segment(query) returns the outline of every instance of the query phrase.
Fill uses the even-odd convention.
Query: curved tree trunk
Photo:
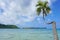
[[[56,28],[56,22],[54,21],[47,24],[52,24],[53,33],[54,39],[55,40],[59,40],[58,37],[57,31]]]
[[[58,40],[58,36],[56,28],[56,22],[53,22],[52,25],[53,30],[54,40]]]

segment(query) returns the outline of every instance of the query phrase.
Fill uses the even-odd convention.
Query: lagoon
[[[54,40],[53,35],[53,34],[52,30],[44,29],[0,29],[0,40]],[[59,33],[60,30],[56,30],[58,31],[59,39],[60,37],[60,31]]]

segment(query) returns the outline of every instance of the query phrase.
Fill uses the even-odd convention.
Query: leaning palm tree
[[[38,1],[37,6],[36,4],[37,10],[36,9],[38,17],[42,12],[43,15],[43,19],[45,19],[45,15],[46,17],[50,12],[51,9],[50,8],[48,5],[48,2],[47,1],[43,2],[42,1]],[[53,24],[53,29],[54,39],[57,40],[58,40],[58,37],[56,29],[56,23],[54,22],[50,23]]]

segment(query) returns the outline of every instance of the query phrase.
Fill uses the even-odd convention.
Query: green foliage
[[[51,9],[50,8],[48,5],[48,2],[47,1],[43,2],[42,1],[38,1],[36,7],[37,7],[36,12],[37,10],[37,15],[40,15],[41,11],[43,15],[43,20],[44,18],[44,17],[48,15],[49,14]]]
[[[37,15],[39,15],[41,11],[41,8],[39,6],[37,9]]]
[[[43,3],[40,1],[39,0],[36,6],[43,6]]]
[[[16,25],[8,25],[0,24],[0,28],[9,28],[13,29],[18,28]]]
[[[48,15],[51,9],[48,7],[47,6],[46,11],[48,13]]]

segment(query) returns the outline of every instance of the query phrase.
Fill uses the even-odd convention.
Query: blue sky
[[[4,24],[8,24],[12,25],[10,24],[16,25],[20,27],[44,27],[51,28],[52,25],[47,25],[46,22],[56,21],[57,25],[57,28],[60,28],[59,25],[60,27],[60,18],[59,20],[60,16],[60,6],[59,8],[60,4],[60,0],[47,0],[49,3],[49,5],[51,9],[51,13],[47,16],[45,17],[45,21],[43,20],[42,15],[42,14],[39,16],[36,15],[36,4],[38,0],[0,0],[0,23]],[[41,0],[44,1],[46,0]]]
[[[56,2],[52,4],[52,14],[54,15],[53,18],[56,22],[58,28],[60,28],[60,6],[59,8],[60,4],[60,1],[59,3],[60,0],[55,0],[57,1]]]

